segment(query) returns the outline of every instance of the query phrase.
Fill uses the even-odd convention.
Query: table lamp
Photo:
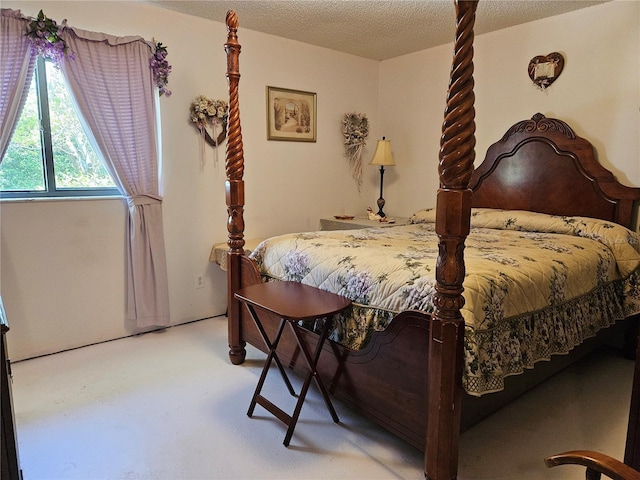
[[[377,202],[379,208],[378,215],[382,217],[387,217],[383,211],[385,203],[383,196],[383,186],[384,166],[393,166],[395,163],[391,149],[391,142],[387,140],[383,136],[382,140],[378,140],[374,155],[369,165],[380,165],[380,196]]]

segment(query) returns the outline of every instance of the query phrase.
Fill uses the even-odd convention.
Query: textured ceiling
[[[224,23],[227,10],[234,9],[238,15],[240,27],[291,39],[376,60],[382,60],[453,42],[455,14],[453,2],[449,0],[238,0],[232,1],[208,0],[138,0],[164,8]],[[477,9],[475,33],[481,34],[595,5],[608,0],[481,0]]]

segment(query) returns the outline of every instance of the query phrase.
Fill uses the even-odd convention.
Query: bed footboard
[[[318,365],[318,373],[331,394],[396,435],[421,450],[425,449],[427,379],[426,366],[428,361],[429,315],[416,311],[400,313],[384,331],[374,333],[370,342],[365,349],[354,351],[332,341],[325,342]],[[278,355],[284,365],[303,375],[307,372],[306,364],[301,360],[299,348],[292,333],[285,329],[278,345]],[[245,341],[266,353],[267,349],[253,322],[244,308],[238,325]],[[302,337],[311,350],[315,349],[319,335],[310,331],[302,331]],[[279,319],[264,319],[261,323],[270,336],[274,336]],[[257,311],[258,316],[268,316],[265,311]],[[417,349],[415,345],[423,345],[424,349]]]

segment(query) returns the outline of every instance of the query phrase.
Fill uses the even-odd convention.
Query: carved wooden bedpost
[[[440,185],[437,197],[436,220],[436,232],[439,238],[439,252],[436,267],[436,283],[435,308],[431,329],[429,349],[428,402],[425,460],[425,477],[430,480],[448,480],[457,478],[461,412],[464,332],[464,322],[460,310],[464,303],[462,286],[465,274],[464,255],[464,243],[470,229],[470,220],[472,191],[467,187],[473,171],[475,155],[475,143],[473,59],[473,31],[477,1],[455,0],[457,20],[453,62],[442,131],[439,165]]]
[[[244,156],[239,111],[238,86],[240,77],[239,68],[239,56],[241,47],[237,40],[238,19],[236,14],[233,10],[229,10],[226,17],[228,37],[225,49],[227,56],[227,76],[229,87],[229,107],[228,132],[226,154],[226,200],[228,216],[227,226],[229,251],[227,255],[228,317],[240,318],[240,303],[234,296],[235,291],[240,288],[241,276],[240,260],[244,252],[244,220],[243,216],[244,204],[244,183],[243,179],[244,165]],[[233,364],[243,364],[246,354],[245,343],[242,339],[241,322],[229,322],[229,357]]]

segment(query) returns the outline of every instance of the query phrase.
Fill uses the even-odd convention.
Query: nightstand
[[[409,225],[409,218],[401,217],[387,217],[391,222],[382,222],[375,220],[370,220],[365,216],[358,216],[351,219],[337,219],[333,217],[324,218],[320,219],[320,229],[325,231],[332,230],[339,230],[358,229],[375,227],[380,228],[384,228],[396,226]]]

